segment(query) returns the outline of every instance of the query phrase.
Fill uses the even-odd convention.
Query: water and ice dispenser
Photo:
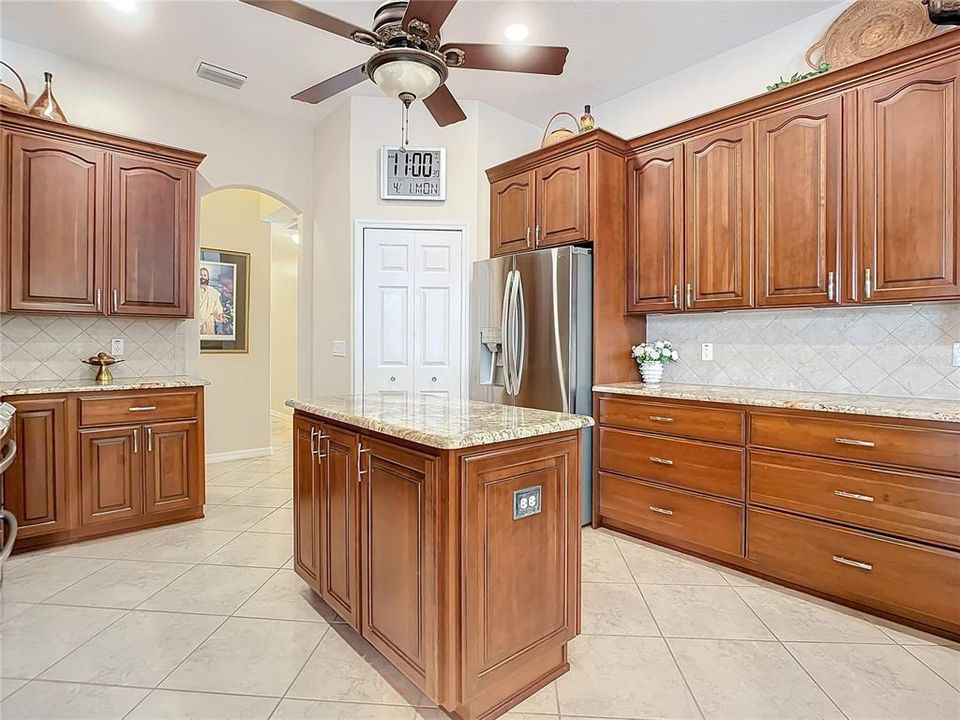
[[[502,329],[498,327],[481,328],[480,334],[481,338],[479,377],[480,386],[504,386],[504,370],[502,346]]]

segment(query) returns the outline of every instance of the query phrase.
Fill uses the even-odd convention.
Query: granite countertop
[[[850,414],[960,423],[960,401],[918,398],[889,397],[873,395],[827,393],[671,383],[664,383],[658,387],[635,382],[593,386],[594,392],[600,392],[663,399],[680,399],[763,407],[795,409]]]
[[[211,384],[207,380],[189,376],[156,376],[152,377],[128,378],[116,378],[108,385],[97,384],[93,378],[81,378],[57,381],[17,381],[0,383],[0,396],[76,392],[111,391],[138,390],[204,386]]]
[[[587,416],[471,401],[446,401],[428,397],[420,400],[397,400],[376,395],[328,396],[310,400],[287,400],[286,405],[300,411],[353,426],[439,449],[459,449],[577,429],[594,425],[593,419]]]

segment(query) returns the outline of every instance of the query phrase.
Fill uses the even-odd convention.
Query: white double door
[[[463,238],[460,230],[364,228],[363,240],[363,392],[403,400],[427,398],[458,399],[462,398],[463,280]]]

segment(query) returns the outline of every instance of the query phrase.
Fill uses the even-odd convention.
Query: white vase
[[[663,375],[663,365],[662,361],[645,361],[640,364],[640,371],[644,384],[656,385],[661,383]]]

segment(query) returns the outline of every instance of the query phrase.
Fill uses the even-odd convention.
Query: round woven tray
[[[918,0],[857,0],[833,22],[820,41],[812,46],[806,53],[806,61],[815,70],[821,62],[826,62],[834,69],[851,65],[926,39],[934,33],[936,26],[930,22],[926,10]],[[823,49],[820,60],[813,58],[817,51]]]

